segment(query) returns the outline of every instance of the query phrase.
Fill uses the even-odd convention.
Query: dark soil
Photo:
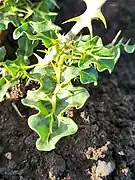
[[[27,124],[27,118],[20,118],[9,101],[1,103],[0,108],[0,180],[81,180],[88,180],[92,179],[97,180],[135,180],[135,70],[135,59],[134,55],[129,55],[123,54],[116,67],[112,75],[110,75],[106,72],[100,75],[99,83],[97,87],[89,86],[88,87],[91,96],[86,104],[82,109],[71,111],[70,114],[79,126],[79,131],[74,136],[64,138],[57,144],[57,148],[51,152],[40,152],[35,147],[35,143],[37,136],[34,132],[30,130]],[[132,42],[135,42],[135,1],[133,0],[108,1],[103,8],[103,10],[108,22],[108,29],[105,31],[101,23],[94,22],[95,34],[100,34],[106,43],[110,42],[118,31],[120,29],[122,30],[122,34],[126,40],[130,37],[132,38]],[[83,8],[77,2],[73,3],[73,0],[59,0],[60,5],[63,9],[59,11],[59,16],[57,19],[57,24],[64,19],[79,13]],[[99,160],[107,162],[113,161],[115,164],[115,169],[109,176],[101,178],[96,176],[96,167],[99,161]],[[17,104],[22,114],[28,117],[33,111]],[[67,31],[67,24],[63,29]]]

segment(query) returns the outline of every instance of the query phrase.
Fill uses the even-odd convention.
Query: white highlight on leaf
[[[34,53],[34,54],[38,60],[38,64],[45,64],[46,65],[53,61],[54,57],[56,54],[56,50],[55,46],[51,48],[47,53],[44,58],[41,58],[38,54]]]

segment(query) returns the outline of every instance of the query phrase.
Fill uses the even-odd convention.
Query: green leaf
[[[32,28],[29,24],[28,21],[27,23],[23,23],[22,25],[15,29],[15,31],[13,33],[13,38],[16,40],[21,37],[24,33],[31,34],[32,34]]]
[[[40,114],[35,114],[37,115],[33,115],[29,117],[28,122],[29,127],[33,130],[38,134],[40,138],[36,141],[36,146],[38,150],[40,150],[49,151],[53,149],[47,149],[46,143],[47,144],[50,132],[49,129],[49,119],[45,118],[44,116]]]
[[[40,33],[48,31],[59,31],[60,29],[60,28],[51,22],[51,20],[47,21],[37,22],[32,21],[30,22],[29,23],[33,29],[34,32],[36,33]]]
[[[1,103],[4,99],[4,95],[5,96],[9,88],[10,88],[16,84],[17,84],[17,81],[6,81],[4,77],[1,77],[0,80],[0,101]]]
[[[27,73],[25,69],[25,65],[27,65],[27,61],[26,63],[25,60],[20,57],[16,58],[18,59],[11,61],[13,60],[9,61],[11,60],[7,60],[4,62],[2,64],[6,70],[8,74],[9,78],[10,76],[10,81],[12,78],[16,79],[14,78],[18,78],[18,74],[20,78],[21,74],[26,74],[24,73],[28,74]]]
[[[129,45],[130,41],[130,40],[125,44],[123,44],[124,50],[128,53],[130,54],[134,52],[135,50],[135,45]]]
[[[33,130],[39,135],[40,139],[39,141],[38,139],[36,144],[42,143],[40,144],[46,144],[50,135],[50,130],[51,116],[49,117],[46,116],[50,114],[48,113],[51,113],[52,107],[49,101],[46,101],[46,96],[44,92],[41,88],[35,91],[28,91],[27,96],[25,99],[22,99],[22,102],[24,105],[32,107],[38,110],[38,113],[29,117],[28,122],[29,127]],[[37,144],[37,147],[39,150],[38,146]]]
[[[98,78],[98,74],[94,67],[90,67],[90,68],[84,71],[80,71],[80,80],[82,84],[88,84],[93,82],[96,83]]]
[[[2,102],[5,95],[7,91],[10,86],[8,82],[7,84],[6,81],[3,77],[1,78],[0,79],[0,102]]]
[[[70,107],[75,107],[73,106],[79,107],[83,105],[89,96],[87,90],[81,87],[74,87],[70,85],[70,86],[63,88],[60,89],[57,96],[57,104],[55,112],[55,114],[52,114],[52,107],[50,102],[46,101],[47,98],[46,95],[41,87],[38,90],[34,91],[28,91],[27,97],[21,101],[23,104],[32,107],[36,108],[39,112],[36,114],[29,117],[28,123],[31,129],[33,129],[39,136],[39,138],[36,143],[36,147],[40,150],[47,151],[49,151],[55,148],[55,144],[63,137],[74,134],[77,130],[77,126],[72,120],[72,119],[65,117],[63,117],[64,112]]]
[[[51,46],[56,38],[57,38],[56,32],[54,31],[54,27],[53,27],[48,23],[49,24],[44,24],[40,23],[41,24],[37,24],[34,22],[28,22],[30,23],[26,22],[28,23],[23,23],[22,25],[15,29],[14,33],[13,34],[13,38],[16,39],[20,38],[24,34],[31,40],[36,40],[34,41],[40,40],[44,43],[47,48]],[[48,25],[50,26],[46,28],[42,28],[45,26],[45,27]],[[39,33],[38,31],[39,29]]]
[[[4,24],[2,23],[0,23],[0,30],[5,30],[6,28]]]
[[[89,55],[87,55],[85,56],[79,60],[78,65],[80,69],[84,70],[89,68],[90,66],[91,68],[91,64],[97,61],[96,60],[94,57],[93,57]]]
[[[95,51],[96,49],[96,51],[101,49],[103,47],[103,43],[101,38],[97,36],[96,36],[92,38],[91,37],[90,35],[85,35],[80,37],[76,40],[77,45],[76,50],[78,52],[79,52],[83,53],[87,51],[85,50]]]
[[[37,141],[36,144],[38,150],[46,151],[50,151],[56,148],[55,147],[55,146],[58,141],[63,137],[71,135],[76,133],[78,129],[78,128],[75,122],[70,118],[61,116],[60,114],[58,117],[58,121],[60,121],[59,127],[58,125],[55,121],[53,125],[53,131],[54,133],[50,135],[50,137],[48,141],[49,142],[45,142],[43,138],[40,137]]]
[[[88,49],[83,57],[79,60],[78,65],[80,68],[80,69],[84,70],[89,68],[93,63],[96,68],[97,66],[97,70],[100,72],[101,72],[105,70],[107,70],[111,73],[114,68],[115,65],[120,56],[120,47],[116,45],[117,46],[111,46],[101,47],[101,43],[98,44],[100,44],[99,46],[95,46],[95,48],[93,47],[92,49]]]
[[[68,83],[69,82],[73,79],[77,77],[79,74],[79,68],[78,68],[74,66],[70,66],[72,67],[67,67],[62,74],[62,78],[64,82],[64,83]]]
[[[57,104],[56,113],[57,115],[61,113],[64,113],[68,108],[73,107],[79,108],[83,106],[87,99],[88,99],[89,95],[88,91],[85,88],[81,87],[75,87],[71,85],[69,85],[65,87],[60,89],[60,90],[57,95],[58,99],[57,100]]]
[[[96,63],[97,69],[100,73],[101,72],[105,70],[108,70],[110,74],[112,72],[116,63],[120,56],[120,50],[119,46],[116,46],[112,48],[104,48],[95,55],[98,55],[98,61]]]
[[[36,109],[40,111],[39,115],[40,114],[41,114],[45,116],[46,116],[50,113],[51,113],[52,106],[50,102],[47,99],[47,97],[42,88],[37,89],[39,90],[31,91],[29,90],[25,99],[22,99],[22,103],[27,106],[29,106]]]
[[[19,83],[20,76],[21,77],[26,78],[27,74],[26,70],[22,68],[24,68],[24,61],[21,61],[23,60],[19,58],[17,59],[12,61],[8,60],[4,61],[6,62],[1,62],[1,73],[2,77],[0,79],[0,101],[2,101],[5,95],[9,88],[10,88]]]
[[[22,37],[18,40],[18,42],[19,47],[17,51],[17,56],[22,56],[26,58],[27,58],[33,54],[33,49],[37,46],[39,42],[38,41],[34,41],[33,39],[33,41],[29,40],[26,36]]]
[[[47,93],[52,93],[54,90],[56,86],[56,77],[54,75],[53,69],[50,67],[51,68],[47,67],[48,68],[38,67],[38,66],[34,68],[34,69],[29,76],[31,78],[34,80],[39,81],[40,85],[40,91],[41,89],[44,93],[49,94]]]
[[[11,12],[11,5],[10,7],[9,3],[10,2],[4,4],[4,5],[0,7],[0,30],[3,30],[8,29],[8,25],[10,22],[16,26],[20,24],[19,19],[16,13]]]

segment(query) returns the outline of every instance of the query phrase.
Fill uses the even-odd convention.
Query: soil
[[[134,54],[128,55],[123,53],[114,71],[110,76],[107,71],[100,75],[98,86],[87,86],[91,96],[83,108],[79,110],[72,110],[68,114],[73,116],[73,118],[79,127],[79,131],[75,135],[64,138],[58,143],[56,149],[50,152],[41,152],[36,149],[35,142],[38,136],[27,126],[27,118],[35,110],[24,107],[18,103],[16,103],[24,118],[21,119],[13,107],[11,101],[8,101],[1,103],[0,108],[0,180],[82,180],[135,180],[135,70],[135,62]],[[94,32],[103,37],[105,43],[111,42],[120,28],[122,31],[122,36],[127,40],[130,36],[134,44],[135,40],[135,0],[111,0],[109,1],[104,5],[103,10],[108,23],[108,28],[106,31],[101,23],[94,21]],[[56,21],[58,25],[64,20],[83,11],[85,6],[79,2],[71,0],[59,0],[59,4],[62,9],[58,11],[59,15]],[[101,161],[105,166],[104,172],[99,172]],[[63,26],[65,32],[67,31],[70,25]],[[109,162],[111,167],[109,171]],[[88,31],[84,30],[84,34]]]

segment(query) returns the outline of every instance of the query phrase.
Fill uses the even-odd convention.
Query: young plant
[[[0,86],[0,101],[4,100],[6,94],[14,85],[19,84],[20,79],[25,79],[27,83],[31,81],[38,83],[38,88],[35,90],[28,90],[26,97],[21,101],[25,105],[37,109],[37,113],[29,117],[28,122],[29,126],[40,136],[36,143],[37,150],[49,151],[55,148],[56,143],[63,137],[76,133],[78,128],[75,122],[70,118],[65,116],[66,111],[70,108],[74,107],[78,109],[84,105],[89,96],[88,91],[81,84],[85,84],[94,83],[96,86],[98,79],[98,73],[107,70],[111,73],[113,71],[114,67],[120,56],[120,52],[122,48],[128,53],[132,53],[135,49],[134,45],[130,46],[128,41],[124,46],[121,41],[116,44],[112,43],[108,45],[104,46],[101,38],[97,36],[93,37],[92,32],[91,19],[96,18],[101,19],[106,26],[105,19],[100,10],[101,7],[106,0],[97,0],[91,5],[90,1],[85,0],[87,7],[86,11],[81,16],[74,18],[68,21],[76,20],[77,21],[71,30],[67,35],[61,35],[59,32],[60,28],[56,26],[53,22],[57,14],[49,10],[53,7],[51,6],[57,3],[47,0],[41,0],[36,3],[32,3],[29,1],[7,0],[1,7],[1,12],[0,17],[3,20],[0,26],[2,30],[6,29],[9,22],[12,22],[16,28],[13,34],[14,39],[18,39],[18,49],[16,52],[16,59],[11,61],[11,60],[4,59],[6,52],[4,47],[0,47],[0,65],[1,69]],[[40,39],[45,47],[45,55],[43,59],[36,53],[34,53],[38,60],[37,64],[31,64],[30,58],[33,53],[34,49],[38,44]],[[76,36],[84,27],[88,27],[90,31],[90,35],[86,35]],[[81,86],[74,85],[76,81],[80,82]],[[91,6],[93,11],[89,14]],[[26,7],[23,9],[20,7]],[[85,16],[85,22],[83,21]]]

